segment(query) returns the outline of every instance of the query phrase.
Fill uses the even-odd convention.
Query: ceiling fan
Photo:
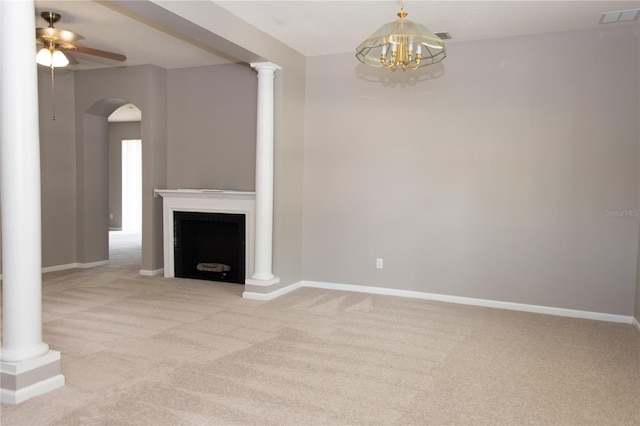
[[[115,61],[123,62],[127,59],[125,55],[92,48],[75,43],[75,41],[84,38],[80,35],[71,31],[54,28],[54,24],[61,19],[61,15],[55,12],[46,11],[39,14],[50,25],[46,28],[36,28],[36,42],[39,48],[38,54],[35,60],[40,64],[52,67],[61,67],[70,64],[78,64],[78,61],[66,52],[77,52],[101,57]]]

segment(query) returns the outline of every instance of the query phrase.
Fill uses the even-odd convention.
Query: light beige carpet
[[[495,425],[551,424],[640,425],[640,334],[630,325],[565,318],[392,297],[303,288],[268,303],[241,299],[243,286],[194,280],[141,276],[135,236],[121,234],[113,238],[112,265],[86,270],[76,270],[44,274],[44,342],[61,351],[66,387],[15,406],[1,405],[1,425],[90,424],[142,424],[146,425],[213,424],[304,425],[310,424]]]

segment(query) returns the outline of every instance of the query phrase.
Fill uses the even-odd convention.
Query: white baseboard
[[[242,297],[245,299],[266,301],[271,300],[295,290],[301,287],[303,282],[298,282],[269,293],[260,293],[245,291],[243,292]]]
[[[65,270],[78,268],[82,269],[86,269],[106,265],[110,263],[109,259],[103,261],[99,261],[87,263],[73,263],[60,265],[56,265],[42,268],[42,273],[45,273]]]
[[[438,294],[404,290],[366,286],[310,281],[301,281],[301,287],[322,288],[327,289],[385,295],[431,300],[451,303],[486,307],[543,314],[586,319],[631,324],[633,317],[621,315],[543,306],[490,300]]]
[[[77,268],[84,269],[92,268],[105,265],[110,264],[110,260],[102,260],[104,261],[99,261],[87,263],[73,263],[43,267],[41,270],[42,273],[46,273],[66,270],[73,269]],[[0,273],[0,280],[2,280],[2,276]]]
[[[59,271],[71,269],[78,268],[78,263],[71,263],[69,264],[58,265],[47,267],[43,267],[42,269],[42,273],[45,273]]]
[[[60,265],[48,266],[44,268],[41,270],[44,275],[48,272],[65,271],[68,269],[74,269],[79,267],[77,263],[68,263],[65,265]],[[2,280],[2,276],[0,273],[0,281]]]
[[[77,267],[83,269],[92,268],[105,265],[110,264],[110,260],[102,260],[104,261],[99,261],[87,263],[76,263]]]
[[[634,317],[632,317],[632,323],[638,332],[640,333],[640,322]]]
[[[41,270],[42,273],[46,273],[67,270],[72,269],[79,268],[83,269],[96,267],[105,265],[110,263],[109,259],[104,261],[100,261],[88,263],[73,263],[43,267]],[[2,276],[0,273],[0,280],[2,280]]]
[[[100,261],[89,263],[73,263],[42,268],[42,273],[78,268],[91,268],[106,265],[111,263],[108,259],[104,261]],[[155,276],[164,274],[164,268],[153,270],[139,270],[140,275],[149,276]]]
[[[142,270],[142,268],[139,272],[140,275],[147,276],[152,276],[163,275],[164,273],[164,268],[159,268],[161,269],[151,270]]]

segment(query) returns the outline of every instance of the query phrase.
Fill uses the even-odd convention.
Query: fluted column
[[[0,59],[2,86],[2,110],[1,167],[0,171],[2,215],[3,332],[0,353],[0,365],[1,401],[7,403],[16,403],[64,385],[64,378],[60,373],[60,353],[52,350],[42,340],[41,291],[41,218],[38,95],[35,44],[33,40],[35,24],[34,1],[0,1]]]
[[[256,202],[254,272],[250,279],[245,280],[247,284],[260,285],[271,285],[280,281],[272,272],[272,245],[273,211],[274,127],[274,73],[281,68],[277,65],[269,62],[261,63],[252,63],[251,67],[257,70],[258,84],[257,118],[256,153],[256,182],[255,186]]]

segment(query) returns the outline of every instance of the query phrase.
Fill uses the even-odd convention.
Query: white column
[[[65,383],[59,367],[59,352],[51,351],[42,340],[41,293],[41,223],[38,97],[35,43],[33,39],[35,24],[34,1],[0,1],[0,61],[2,129],[1,148],[0,189],[2,211],[3,339],[0,351],[1,402],[16,403],[61,386]]]
[[[281,67],[269,62],[252,63],[251,67],[257,70],[258,84],[256,156],[256,206],[254,272],[251,278],[246,280],[246,284],[261,285],[271,285],[280,281],[272,272],[272,240],[273,218],[273,173],[274,151],[274,74]]]

